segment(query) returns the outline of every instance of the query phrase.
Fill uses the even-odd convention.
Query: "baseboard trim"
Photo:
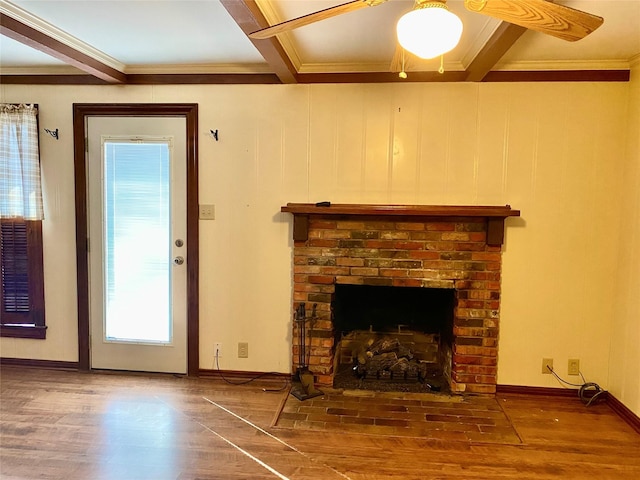
[[[511,394],[534,395],[561,397],[578,397],[578,389],[572,389],[544,387],[509,385],[497,385],[497,394]],[[632,411],[613,395],[609,392],[605,393],[604,398],[607,405],[624,421],[640,434],[640,417]]]
[[[234,381],[248,381],[261,379],[262,380],[277,380],[282,381],[291,379],[291,374],[275,372],[258,372],[246,371],[224,370],[200,369],[199,374],[200,377],[211,378],[222,378]]]
[[[515,385],[497,385],[496,391],[497,395],[501,393],[508,394],[537,395],[559,397],[578,397],[578,389],[559,388],[549,387],[523,386]]]
[[[632,411],[619,400],[609,392],[607,392],[606,401],[610,408],[623,420],[633,428],[640,434],[640,417]]]
[[[14,366],[49,369],[64,370],[78,370],[79,366],[78,362],[46,360],[26,359],[14,358],[0,357],[0,366]]]

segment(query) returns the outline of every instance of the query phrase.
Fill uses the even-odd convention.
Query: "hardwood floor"
[[[577,398],[564,398],[499,394],[498,401],[524,443],[518,445],[460,442],[459,432],[451,431],[452,437],[425,438],[372,435],[344,432],[339,429],[317,431],[271,427],[287,393],[263,391],[281,386],[273,382],[258,381],[242,386],[231,386],[218,379],[193,379],[174,376],[63,372],[4,366],[0,373],[0,479],[25,479],[104,480],[163,479],[434,479],[640,479],[640,436],[604,403],[585,408]]]

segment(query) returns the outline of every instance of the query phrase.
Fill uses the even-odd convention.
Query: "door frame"
[[[186,195],[187,210],[186,214],[187,228],[187,375],[196,377],[199,372],[199,230],[198,205],[198,104],[89,104],[73,103],[73,133],[76,221],[77,298],[78,320],[78,367],[82,372],[91,370],[90,359],[88,235],[87,162],[86,140],[87,132],[87,117],[92,116],[104,117],[108,116],[167,117],[184,117],[186,121],[186,160],[187,176]]]

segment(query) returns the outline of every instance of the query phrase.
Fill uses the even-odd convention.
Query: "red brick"
[[[468,365],[462,364],[456,364],[456,372],[463,374],[472,374],[489,375],[493,376],[497,375],[497,366]]]
[[[354,267],[353,267],[350,270],[351,275],[358,276],[378,276],[379,274],[379,269],[377,268]]]
[[[422,287],[422,280],[417,279],[401,278],[394,278],[393,281],[393,286],[404,287]]]
[[[308,281],[313,284],[333,284],[335,279],[335,277],[328,275],[309,275],[308,277]]]
[[[485,244],[483,243],[474,243],[460,242],[455,245],[455,249],[459,251],[484,251],[485,249]]]
[[[350,273],[350,269],[347,267],[321,266],[319,273],[323,275],[331,275],[335,276],[340,275],[347,275]]]
[[[324,239],[311,239],[308,241],[308,245],[314,247],[324,247],[328,248],[337,247],[338,245],[338,241],[336,240]]]
[[[497,357],[492,357],[472,355],[467,355],[453,354],[453,361],[455,364],[478,365],[482,365],[497,366]]]
[[[406,277],[407,275],[407,270],[405,269],[391,269],[381,268],[380,271],[380,275],[384,277]]]
[[[361,277],[356,277],[352,276],[348,275],[350,276],[337,276],[336,279],[336,284],[361,285],[363,284],[363,278]]]
[[[473,242],[485,242],[486,240],[486,233],[484,232],[470,232],[469,236],[469,240]]]
[[[349,239],[350,237],[350,232],[346,230],[323,230],[321,233],[321,237],[324,239]]]
[[[366,240],[364,243],[365,248],[380,249],[388,248],[392,248],[393,246],[393,242],[389,240]]]
[[[405,230],[416,231],[425,230],[425,224],[421,222],[397,222],[396,225],[396,229],[399,230]]]
[[[408,240],[410,235],[409,232],[387,231],[385,231],[381,233],[380,239],[395,240]]]
[[[336,228],[343,230],[364,230],[366,225],[362,222],[342,221],[338,221],[337,224]]]
[[[312,218],[309,223],[310,228],[313,229],[335,229],[337,224],[336,225],[336,221],[333,221],[323,220]]]
[[[349,266],[360,267],[364,265],[364,259],[362,258],[340,257],[336,259],[336,264],[339,266]]]
[[[412,250],[409,254],[409,258],[415,259],[438,260],[440,259],[440,253],[435,251],[425,250]]]
[[[429,222],[425,224],[425,226],[426,230],[433,231],[454,231],[455,227],[455,224],[451,222]]]
[[[470,240],[470,233],[464,232],[447,232],[442,234],[442,240],[449,240],[467,242]]]
[[[304,265],[306,266],[299,265],[295,265],[293,270],[295,275],[296,274],[318,274],[322,271],[320,266],[310,265]]]
[[[472,254],[472,260],[477,261],[481,261],[500,262],[501,260],[501,254],[499,253],[476,252],[475,252],[473,253]]]
[[[487,336],[484,328],[462,327],[454,327],[453,331],[455,336],[481,337]]]
[[[496,384],[491,385],[475,384],[468,384],[466,390],[468,393],[485,394],[496,394]]]
[[[454,354],[471,355],[488,356],[493,357],[497,357],[497,349],[492,347],[483,347],[468,345],[454,345]]]

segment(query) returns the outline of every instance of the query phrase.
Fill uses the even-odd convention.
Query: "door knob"
[[[176,256],[174,260],[174,264],[178,265],[182,265],[184,262],[184,258],[181,256]]]

